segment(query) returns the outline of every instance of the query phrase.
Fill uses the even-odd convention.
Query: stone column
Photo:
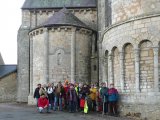
[[[33,37],[31,35],[30,40],[30,94],[32,97],[33,93]]]
[[[120,52],[120,75],[121,87],[121,91],[124,92],[124,52]]]
[[[94,56],[95,52],[95,34],[93,32],[92,39],[92,56]]]
[[[48,28],[44,28],[44,82],[43,80],[44,84],[45,84],[49,82],[49,68],[48,70],[49,62],[49,57],[48,54],[49,56],[48,52],[49,48],[48,50],[49,46],[48,43],[49,45],[49,37]]]
[[[105,11],[106,7],[105,6],[106,0],[98,0],[98,7],[97,5],[99,13],[98,16],[98,23],[99,29],[98,27],[99,31],[101,31],[105,30],[105,24],[103,23],[107,23],[105,21],[105,17],[106,9]]]
[[[76,67],[75,68],[76,60],[76,28],[72,28],[71,41],[71,83],[75,83],[75,79]]]
[[[155,92],[159,92],[159,76],[158,63],[158,57],[159,47],[155,47],[154,49],[153,47],[154,55],[154,90]]]
[[[135,85],[136,90],[134,91],[139,92],[140,92],[140,49],[138,48],[136,49],[135,50],[135,79],[136,79],[135,84],[136,86]]]
[[[103,62],[102,69],[103,67],[102,72],[103,77],[101,78],[103,78],[102,81],[102,82],[106,82],[107,80],[107,76],[106,72],[107,74],[106,67],[106,61],[105,57],[103,58],[102,59]]]
[[[109,77],[109,81],[108,82],[110,83],[114,83],[113,70],[113,56],[110,52],[109,57],[109,69],[108,73]]]
[[[31,105],[35,104],[35,102],[33,98],[33,36],[31,33],[30,38],[30,66],[29,64],[30,68],[30,72],[29,70],[30,74],[29,78],[30,76],[30,92],[28,98],[28,104]]]
[[[98,42],[98,57],[99,55],[98,60],[98,75],[99,83],[102,82],[102,73],[103,75],[102,70],[102,44],[99,40]]]
[[[31,12],[31,20],[32,18],[31,24],[31,28],[35,28],[37,25],[37,12],[35,10],[32,14]]]

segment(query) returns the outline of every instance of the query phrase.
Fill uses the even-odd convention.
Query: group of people
[[[35,88],[34,97],[37,101],[37,107],[39,112],[42,113],[46,111],[46,112],[50,112],[50,110],[55,110],[53,111],[60,110],[58,111],[67,110],[72,113],[75,112],[81,111],[85,113],[87,113],[91,111],[96,111],[104,113],[102,114],[107,114],[117,116],[118,112],[117,109],[118,95],[119,97],[118,92],[116,88],[114,88],[114,84],[110,84],[108,88],[106,83],[101,83],[101,85],[99,87],[97,84],[93,84],[89,85],[80,83],[73,84],[68,82],[68,80],[66,80],[63,85],[60,81],[56,86],[52,83],[53,84],[49,83],[48,85],[44,85],[38,84],[36,90]]]

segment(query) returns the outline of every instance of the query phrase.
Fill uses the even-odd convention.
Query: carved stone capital
[[[140,49],[134,49],[136,62],[138,62],[140,59]]]
[[[120,60],[124,60],[124,52],[119,52],[120,58]]]
[[[157,47],[155,47],[153,48],[154,56],[157,56],[158,58],[159,48]]]

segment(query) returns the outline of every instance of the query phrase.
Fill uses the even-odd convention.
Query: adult
[[[37,87],[34,92],[34,96],[33,96],[36,100],[37,106],[38,108],[38,100],[40,97],[39,91],[41,87],[41,84],[37,84]]]
[[[108,92],[109,96],[109,104],[110,112],[109,110],[110,115],[118,116],[117,115],[118,113],[117,108],[118,96],[118,92],[116,88],[114,88],[114,84],[110,84],[110,88]]]
[[[67,94],[67,96],[69,103],[69,112],[75,112],[76,110],[77,96],[76,89],[75,91],[74,86],[75,85],[71,84]]]
[[[89,95],[92,101],[91,100],[92,104],[91,102],[91,107],[92,111],[95,111],[96,109],[96,104],[97,90],[96,85],[92,84],[90,90],[90,95]]]
[[[80,109],[83,110],[84,108],[85,102],[87,101],[88,97],[88,96],[90,93],[89,86],[88,88],[87,84],[84,84],[82,88],[81,88],[79,92],[80,100]]]
[[[54,111],[56,111],[58,107],[59,104],[59,110],[62,111],[62,100],[64,93],[64,89],[61,83],[62,82],[58,82],[57,87],[56,85],[55,90],[54,103]]]
[[[102,86],[100,90],[100,95],[103,105],[102,109],[103,107],[103,114],[107,114],[108,110],[108,87],[105,86],[107,86],[106,83],[102,83]]]
[[[51,83],[49,83],[47,89],[47,93],[49,101],[50,106],[51,104],[51,109],[53,109],[54,104],[53,106],[54,102],[54,91],[53,87]]]
[[[65,80],[64,87],[64,97],[63,95],[64,99],[64,109],[67,109],[67,107],[69,103],[67,98],[67,94],[69,89],[69,85],[68,80]]]
[[[38,100],[38,109],[40,113],[46,112],[49,113],[49,101],[46,97],[45,94],[41,94],[41,96]]]
[[[79,92],[80,90],[79,83],[75,83],[75,87],[74,88],[76,92],[77,96],[76,111],[79,111],[80,107],[80,101]]]
[[[43,84],[39,91],[40,97],[43,93],[47,99],[48,98],[47,91],[45,83],[44,86]]]

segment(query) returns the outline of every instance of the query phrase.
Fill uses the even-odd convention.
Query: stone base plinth
[[[36,105],[36,99],[33,98],[33,95],[29,95],[28,98],[28,105]]]
[[[159,120],[160,118],[160,93],[158,92],[149,92],[151,93],[147,92],[149,93],[132,93],[132,94],[130,93],[120,94],[120,99],[121,97],[119,104],[119,112],[120,112],[122,116],[126,116],[133,117],[135,119],[139,118],[140,119],[155,120]]]

